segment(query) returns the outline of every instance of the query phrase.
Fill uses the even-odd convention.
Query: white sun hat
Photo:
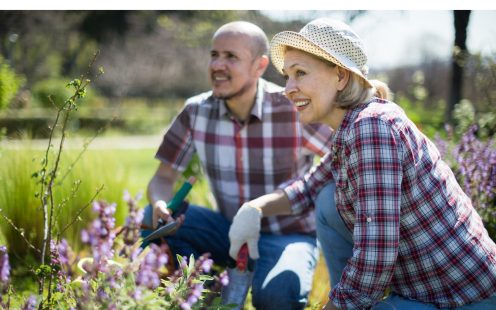
[[[367,79],[368,68],[367,65],[367,57],[363,43],[360,37],[347,25],[343,22],[327,18],[320,18],[310,22],[301,29],[300,32],[286,31],[281,32],[275,35],[271,41],[270,48],[271,60],[276,69],[281,73],[284,63],[284,55],[287,46],[318,56],[350,71],[359,76],[372,88],[371,84]]]

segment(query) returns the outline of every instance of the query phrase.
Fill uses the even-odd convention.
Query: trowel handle
[[[244,244],[243,244],[238,253],[237,259],[236,262],[236,266],[239,270],[244,271],[247,269],[248,265],[249,256],[248,247],[246,243]]]

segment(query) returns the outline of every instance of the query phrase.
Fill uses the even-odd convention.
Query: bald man
[[[329,129],[322,126],[305,126],[299,123],[296,109],[283,95],[282,88],[261,78],[269,63],[268,54],[268,41],[263,31],[252,23],[237,21],[222,26],[213,35],[210,54],[209,74],[212,90],[187,99],[183,109],[171,123],[155,156],[159,161],[159,166],[148,186],[148,197],[150,204],[145,210],[145,221],[156,227],[159,218],[167,222],[172,219],[166,203],[173,196],[173,186],[187,166],[194,154],[198,155],[217,204],[216,210],[190,205],[185,215],[178,219],[182,224],[175,234],[166,239],[173,253],[189,257],[192,253],[196,256],[209,252],[216,263],[223,265],[229,260],[229,243],[228,232],[233,217],[243,203],[273,191],[283,183],[304,173],[312,166],[314,154],[321,156],[328,151]],[[249,253],[256,260],[252,288],[252,303],[258,309],[303,309],[306,305],[318,254],[315,235],[315,221],[313,210],[299,216],[281,216],[263,219],[257,253]]]

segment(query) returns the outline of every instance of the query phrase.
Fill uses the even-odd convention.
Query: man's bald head
[[[254,57],[259,57],[264,55],[268,55],[268,51],[269,45],[268,40],[266,35],[261,28],[254,24],[249,22],[241,21],[234,21],[226,24],[220,27],[214,34],[212,40],[222,35],[234,35],[245,36],[250,44],[250,48],[251,52]]]

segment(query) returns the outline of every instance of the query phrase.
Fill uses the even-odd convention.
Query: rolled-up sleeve
[[[391,281],[398,253],[399,241],[400,211],[402,171],[401,158],[401,145],[399,135],[384,121],[378,118],[366,118],[355,123],[352,130],[353,136],[347,144],[349,155],[345,160],[348,182],[338,185],[337,191],[350,191],[356,195],[353,204],[355,219],[353,234],[354,247],[352,257],[348,262],[344,270],[340,281],[330,294],[330,300],[338,307],[344,309],[358,309],[367,308],[379,301]],[[338,186],[346,186],[351,188],[343,189]]]
[[[329,182],[333,181],[333,177],[331,169],[331,161],[332,153],[326,153],[321,159],[318,165],[314,166],[311,170],[302,177],[290,181],[283,184],[279,187],[285,192],[290,201],[293,214],[300,214],[308,208],[313,206],[317,195],[324,186]]]

